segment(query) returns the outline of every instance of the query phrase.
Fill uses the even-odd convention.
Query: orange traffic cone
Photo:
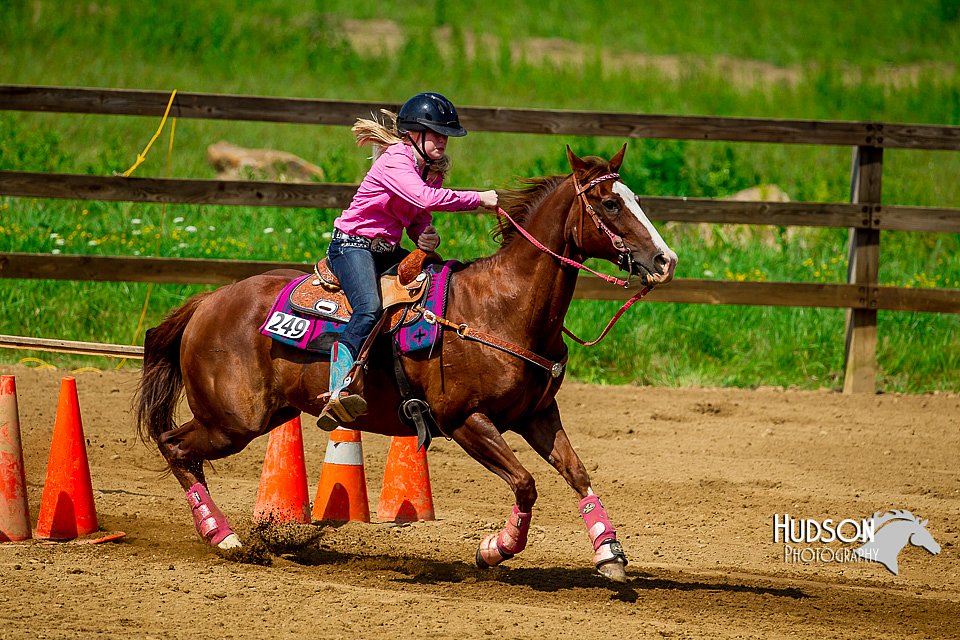
[[[369,522],[370,517],[360,432],[339,427],[331,432],[312,513],[314,520],[358,521]]]
[[[25,473],[20,432],[15,378],[11,375],[0,376],[0,542],[19,541],[31,539],[29,511],[26,490]]]
[[[56,418],[37,527],[35,533],[37,538],[60,539],[70,539],[86,535],[99,530],[79,407],[75,377],[64,377],[62,381]]]
[[[392,438],[384,473],[383,487],[378,505],[377,514],[380,519],[398,522],[408,522],[420,520],[435,520],[427,460],[425,447],[418,449],[416,436]]]
[[[297,417],[273,430],[270,434],[261,477],[253,519],[258,521],[310,523],[310,506],[300,416]]]

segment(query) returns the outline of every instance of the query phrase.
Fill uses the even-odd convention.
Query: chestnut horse
[[[430,403],[441,431],[509,485],[517,499],[504,529],[481,542],[476,559],[481,568],[496,565],[524,549],[537,493],[534,480],[500,434],[509,429],[521,435],[535,451],[556,468],[580,499],[579,508],[594,548],[594,563],[603,575],[623,582],[626,560],[614,528],[562,426],[555,396],[562,382],[567,349],[561,334],[579,272],[574,262],[596,257],[617,263],[649,287],[671,281],[677,259],[643,213],[637,198],[618,176],[627,145],[608,161],[592,156],[580,159],[567,148],[572,175],[530,179],[524,189],[503,194],[502,203],[526,232],[523,236],[501,219],[501,247],[494,255],[469,263],[451,275],[445,318],[484,332],[556,364],[553,370],[446,330],[436,352],[401,356],[413,392]],[[250,441],[304,412],[317,416],[323,408],[321,394],[328,388],[328,363],[257,332],[280,290],[301,272],[280,270],[249,278],[191,298],[146,335],[143,373],[134,403],[140,432],[154,440],[185,492],[199,534],[207,542],[225,549],[241,544],[206,489],[203,462],[241,452]],[[400,400],[387,341],[378,341],[369,358],[364,385],[370,411],[348,427],[391,436],[413,434],[396,416]],[[177,428],[173,412],[183,390],[194,417]]]

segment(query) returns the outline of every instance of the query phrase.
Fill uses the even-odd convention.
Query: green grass
[[[836,61],[838,51],[849,64],[868,65],[922,61],[956,62],[955,52],[960,50],[960,31],[957,26],[960,3],[954,0],[920,2],[860,0],[843,3],[842,8],[829,2],[806,0],[788,3],[751,0],[651,2],[627,3],[605,0],[577,3],[558,0],[535,2],[488,1],[480,12],[474,4],[443,1],[410,3],[403,0],[387,0],[376,3],[359,3],[352,0],[324,1],[324,9],[337,15],[363,19],[378,19],[387,15],[412,30],[444,25],[495,33],[510,41],[519,37],[562,38],[597,48],[610,47],[656,54],[724,55],[759,60],[781,65]]]
[[[726,2],[722,11],[702,2],[642,3],[627,16],[614,3],[487,3],[482,11],[459,3],[246,2],[90,3],[7,1],[0,27],[0,78],[9,83],[113,87],[397,102],[426,87],[440,89],[460,104],[760,117],[896,121],[960,125],[960,31],[955,2],[854,3],[840,11],[831,3]],[[840,310],[645,304],[635,306],[605,342],[592,350],[573,346],[569,372],[584,381],[680,385],[839,387],[842,382],[844,313]],[[0,198],[0,249],[12,251],[310,261],[324,252],[335,211],[175,205],[167,206]],[[718,198],[755,184],[778,184],[795,200],[838,203],[849,200],[850,148],[632,140],[622,174],[637,194]],[[846,271],[846,230],[668,224],[660,228],[681,259],[677,276],[737,280],[844,282]],[[149,290],[148,327],[199,287],[0,280],[0,333],[124,343],[138,342],[135,328]],[[155,118],[0,112],[0,169],[107,174],[128,168],[158,126]],[[369,164],[346,128],[180,119],[169,174],[176,177],[213,178],[205,158],[206,145],[223,138],[241,146],[286,149],[322,166],[330,182],[358,182]],[[909,391],[960,390],[960,322],[955,315],[880,312],[878,353],[883,389]],[[517,177],[567,172],[563,147],[568,142],[579,154],[613,155],[622,139],[475,133],[450,145],[455,164],[450,186],[509,187]],[[600,58],[581,69],[510,60],[505,48],[531,37],[560,37],[594,49],[683,56],[736,56],[795,68],[797,83],[734,85],[718,68],[694,66],[679,79],[648,69],[606,68]],[[960,234],[882,233],[880,281],[899,286],[960,288]],[[956,153],[886,150],[882,201],[886,204],[960,207],[960,154]],[[380,59],[354,52],[344,39],[343,20],[387,17],[404,27],[408,39],[398,54]],[[447,257],[468,259],[493,252],[489,217],[437,215]],[[568,321],[577,334],[594,337],[618,304],[575,300]],[[135,176],[167,176],[165,135]],[[464,31],[490,33],[501,45],[467,56]],[[911,65],[925,68],[908,84],[892,83],[882,65]],[[110,366],[109,360],[31,353],[62,366]],[[452,26],[453,54],[440,54],[431,31],[437,24]],[[0,358],[15,362],[25,353],[3,350]]]

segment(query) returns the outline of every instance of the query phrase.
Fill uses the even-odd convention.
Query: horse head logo
[[[876,512],[871,519],[874,536],[872,541],[868,542],[854,551],[854,555],[866,560],[882,563],[893,575],[898,575],[898,555],[901,549],[909,543],[923,548],[932,554],[939,554],[941,547],[926,529],[927,520],[921,521],[908,510],[892,510],[883,514]]]

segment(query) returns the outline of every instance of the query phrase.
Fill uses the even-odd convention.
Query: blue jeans
[[[351,245],[335,239],[331,242],[327,253],[332,271],[336,275],[345,294],[352,308],[352,316],[340,338],[339,342],[347,347],[355,359],[359,356],[362,345],[373,330],[383,310],[379,290],[379,274],[400,261],[408,252],[400,247],[390,253],[375,253],[366,248]]]

